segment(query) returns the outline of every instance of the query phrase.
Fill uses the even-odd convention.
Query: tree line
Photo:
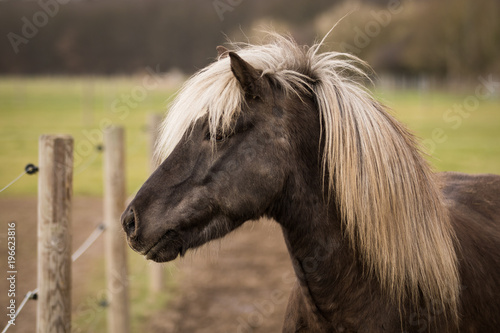
[[[289,31],[301,43],[308,44],[320,38],[338,21],[344,16],[328,39],[325,48],[353,53],[368,61],[378,71],[413,74],[426,73],[437,76],[471,76],[481,73],[500,72],[500,6],[498,0],[370,0],[360,1],[296,0],[287,2],[275,0],[98,0],[53,0],[19,1],[0,1],[0,74],[121,74],[139,72],[150,66],[165,71],[176,67],[189,73],[201,68],[214,59],[216,46],[225,42],[227,38],[245,42],[247,36],[260,35],[256,29],[271,22],[275,29]]]

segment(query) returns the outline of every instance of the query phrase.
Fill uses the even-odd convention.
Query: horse
[[[219,45],[217,59],[187,80],[172,103],[162,124],[156,150],[159,166],[145,182],[124,212],[121,221],[129,246],[147,259],[157,262],[168,262],[203,244],[226,235],[246,222],[269,216],[280,225],[296,276],[284,319],[283,332],[498,332],[500,319],[500,176],[488,174],[437,173],[432,170],[415,136],[373,97],[365,85],[371,74],[363,61],[350,54],[320,51],[323,41],[310,46],[301,46],[291,36],[271,33],[262,44],[233,44],[229,49]]]

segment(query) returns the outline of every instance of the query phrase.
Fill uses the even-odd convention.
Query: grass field
[[[78,195],[102,195],[102,155],[96,148],[102,141],[102,129],[108,124],[118,124],[126,127],[127,147],[127,189],[132,194],[148,176],[146,119],[149,112],[164,112],[169,99],[175,90],[160,78],[146,74],[138,77],[98,78],[0,78],[0,189],[19,174],[27,163],[37,163],[38,136],[45,133],[68,133],[75,137],[75,160],[74,193]],[[471,93],[457,93],[381,90],[376,91],[376,96],[392,109],[392,113],[411,128],[423,141],[425,147],[432,153],[431,162],[439,171],[450,170],[474,173],[485,172],[500,173],[500,92],[486,98],[475,97],[475,90],[471,88]],[[14,186],[3,192],[0,196],[36,195],[37,182],[35,177],[25,176]]]
[[[146,129],[147,114],[153,112],[163,112],[168,99],[174,90],[165,86],[159,78],[157,83],[152,76],[130,78],[37,78],[33,79],[15,78],[0,78],[0,157],[0,183],[1,187],[23,171],[24,166],[28,163],[37,163],[38,138],[41,134],[52,133],[69,133],[75,138],[74,149],[75,153],[74,194],[79,195],[102,195],[102,156],[96,147],[102,143],[103,129],[109,124],[117,124],[126,127],[127,180],[128,192],[132,194],[148,175],[148,139]],[[24,177],[17,184],[0,195],[36,195],[37,185],[35,177]]]
[[[473,87],[469,93],[429,92],[405,91],[377,91],[376,96],[392,109],[392,113],[403,122],[420,138],[424,150],[430,155],[429,160],[437,171],[456,171],[470,173],[495,173],[500,174],[500,89],[487,97],[476,97],[476,87]]]

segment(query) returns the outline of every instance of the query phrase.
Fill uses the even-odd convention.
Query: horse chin
[[[194,249],[214,239],[220,238],[242,224],[243,222],[234,223],[228,218],[224,216],[217,216],[217,217],[209,219],[203,223],[202,231],[193,232],[185,231],[181,233],[173,229],[168,230],[147,250],[141,253],[148,259],[157,262],[166,262],[174,260],[179,256],[183,257],[188,249]]]
[[[154,250],[149,251],[146,255],[146,259],[151,260],[157,262],[168,262],[176,259],[179,255],[183,256],[185,252],[181,249],[176,249],[172,248],[170,249],[164,248],[156,251]]]
[[[171,261],[175,259],[180,255],[182,258],[187,250],[177,232],[173,230],[168,230],[149,250],[144,253],[146,259],[151,260],[157,262],[166,262]]]

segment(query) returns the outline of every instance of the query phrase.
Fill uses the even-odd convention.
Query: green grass
[[[0,78],[0,189],[19,174],[27,163],[37,163],[38,136],[47,133],[68,133],[75,137],[74,195],[102,195],[102,156],[94,147],[102,143],[102,130],[109,123],[125,126],[126,132],[127,157],[126,170],[127,188],[129,194],[133,193],[148,177],[148,141],[146,129],[147,114],[151,112],[164,112],[168,100],[175,89],[166,86],[162,80],[146,74],[142,76],[103,78],[83,77],[75,78]],[[483,172],[500,173],[500,100],[498,96],[482,100],[477,99],[472,88],[470,94],[460,93],[401,91],[388,90],[376,92],[377,97],[390,107],[397,118],[406,123],[423,141],[432,154],[431,162],[439,171],[450,170],[474,173]],[[36,176],[24,176],[16,185],[1,193],[0,196],[25,195],[35,195],[37,190]],[[446,113],[456,105],[464,107],[475,98],[479,103],[468,114]]]
[[[126,176],[128,193],[132,193],[144,182],[148,174],[148,139],[146,129],[147,114],[153,112],[163,113],[168,99],[174,90],[160,83],[155,86],[152,78],[146,75],[142,77],[126,78],[0,78],[0,187],[6,185],[9,181],[22,172],[27,163],[38,163],[38,139],[41,134],[62,133],[71,134],[74,138],[75,163],[74,180],[74,195],[102,195],[102,155],[94,148],[102,142],[102,130],[109,124],[116,124],[126,127]],[[24,177],[16,184],[0,195],[35,195],[37,190],[37,180],[33,177]],[[155,89],[145,89],[143,80],[147,80],[146,87]]]
[[[469,93],[398,91],[376,91],[377,98],[387,105],[395,117],[404,123],[420,138],[423,148],[429,155],[429,161],[437,171],[456,171],[470,173],[493,173],[500,174],[500,95],[492,95],[488,98],[480,99],[475,96],[474,89]]]

